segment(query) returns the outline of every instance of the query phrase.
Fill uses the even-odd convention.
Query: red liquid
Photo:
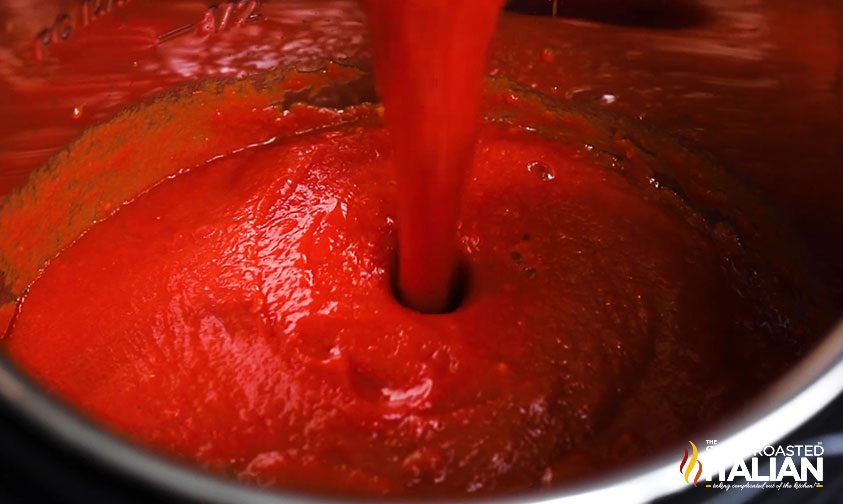
[[[458,257],[457,228],[465,172],[471,166],[478,125],[482,77],[486,63],[487,51],[503,0],[366,0],[374,52],[377,80],[386,111],[386,121],[394,154],[393,161],[399,189],[398,208],[399,235],[398,282],[401,297],[406,304],[423,312],[444,312],[454,301]]]
[[[445,315],[425,315],[401,306],[392,295],[390,268],[395,254],[397,201],[390,141],[372,106],[346,108],[342,113],[298,107],[279,114],[272,98],[234,90],[169,100],[95,131],[31,192],[12,199],[0,225],[23,249],[2,245],[3,258],[25,260],[39,242],[54,243],[52,219],[79,218],[74,212],[86,205],[108,213],[109,192],[87,192],[84,175],[117,188],[160,166],[178,175],[157,185],[94,226],[51,261],[28,290],[4,346],[11,356],[46,386],[100,422],[137,441],[207,469],[258,484],[355,495],[430,496],[505,493],[571,480],[649,453],[732,410],[797,356],[810,341],[810,315],[772,279],[767,261],[747,253],[728,224],[708,225],[670,191],[631,181],[604,156],[581,145],[596,138],[624,153],[627,170],[664,169],[621,136],[616,139],[576,115],[553,125],[575,135],[570,145],[506,123],[483,125],[465,193],[459,239],[472,280],[460,309]],[[493,95],[540,126],[555,117],[523,98]],[[701,178],[709,169],[680,148],[661,143],[659,151]],[[78,192],[47,200],[52,187],[74,187]],[[122,138],[130,130],[138,140],[113,146],[109,138]],[[281,138],[262,147],[236,149],[275,137]],[[206,164],[216,147],[229,153]],[[764,230],[771,224],[748,212]],[[295,74],[286,85],[304,84]],[[790,268],[799,261],[782,254]]]
[[[752,233],[737,234],[728,220],[706,219],[671,189],[670,177],[647,179],[668,160],[700,176],[702,189],[684,186],[727,216],[745,203],[724,185],[704,183],[710,167],[670,141],[647,154],[624,136],[624,128],[573,113],[552,125],[569,136],[556,140],[506,123],[481,126],[476,156],[469,164],[458,237],[472,281],[463,304],[453,313],[428,317],[399,305],[390,287],[401,203],[393,183],[401,174],[392,136],[379,121],[376,106],[337,111],[300,109],[284,114],[251,92],[232,88],[218,95],[207,91],[172,101],[172,107],[145,109],[96,131],[0,213],[0,256],[6,288],[17,295],[30,288],[2,345],[14,360],[52,391],[109,428],[174,457],[249,483],[357,495],[429,496],[504,493],[562,483],[636,461],[694,433],[738,409],[802,355],[822,328],[813,299],[798,296],[811,291],[784,239],[754,252],[742,245],[778,226],[770,216],[748,218]],[[231,65],[228,54],[253,55],[270,36],[301,49],[312,35],[282,14],[218,38],[185,38],[182,46],[154,45],[154,39],[188,3],[171,3],[160,11],[138,1],[124,7],[144,15],[131,32],[139,41],[129,54],[154,59],[153,70],[133,70],[125,49],[82,30],[73,41],[96,48],[96,58],[69,45],[49,48],[60,104],[75,103],[81,92],[73,84],[100,65],[124,69],[111,81],[134,97],[193,77],[177,73],[199,67],[216,76]],[[532,32],[533,20],[509,17],[505,29],[497,59],[507,73],[536,80],[545,92],[579,74],[620,83],[631,92],[647,76],[639,72],[600,74],[588,66],[611,60],[622,33],[550,24]],[[72,121],[71,108],[51,109],[47,90],[35,87],[4,104],[16,120],[42,126]],[[716,81],[711,90],[721,107],[677,95],[671,104],[715,122],[748,96],[725,97]],[[579,56],[566,54],[560,41],[555,61],[540,49],[549,40],[578,35],[586,49]],[[353,25],[327,34],[321,47],[346,48],[362,28]],[[300,91],[312,81],[337,79],[335,70],[292,79],[284,85]],[[614,104],[653,112],[651,98],[629,94]],[[752,123],[766,144],[784,122]],[[33,145],[57,146],[49,131],[32,127]],[[122,197],[85,190],[103,176]],[[342,4],[330,26],[359,15],[352,6]],[[119,11],[99,21],[117,34],[123,30]],[[777,103],[760,100],[746,114],[754,119]],[[79,124],[110,109],[103,104],[85,110]],[[38,258],[38,243],[69,245]],[[530,103],[513,95],[508,101],[514,110],[530,111]],[[528,123],[542,125],[552,115],[540,108]],[[14,308],[0,290],[0,320]],[[22,278],[8,277],[8,266],[29,271]],[[809,158],[815,172],[834,165]],[[675,65],[672,54],[647,64]],[[146,186],[138,176],[161,168]],[[682,73],[657,81],[684,84]],[[764,95],[764,88],[746,87],[749,97]],[[79,225],[68,241],[59,230]],[[267,3],[266,8],[283,10],[287,3]],[[254,60],[243,55],[240,71]],[[45,259],[51,263],[33,279]]]
[[[759,328],[769,316],[756,298],[770,293],[758,288],[740,294],[741,274],[724,269],[722,255],[736,259],[728,241],[695,229],[667,203],[652,199],[581,150],[517,128],[484,126],[466,193],[460,238],[473,279],[460,309],[447,315],[423,315],[401,306],[392,295],[389,270],[394,252],[397,193],[390,177],[392,160],[388,136],[363,108],[364,123],[313,132],[230,155],[161,183],[94,227],[52,261],[27,293],[5,347],[15,360],[63,398],[132,439],[247,482],[358,495],[445,495],[510,492],[575,477],[618,461],[604,453],[640,454],[733,406],[800,350],[803,334],[780,330],[764,338]],[[270,112],[240,106],[236,94],[222,100],[219,114],[193,126],[218,141],[236,131],[273,134],[279,127],[309,129],[320,123],[301,111],[276,124]],[[130,153],[94,153],[105,170],[132,172],[145,155],[141,146]],[[718,357],[725,342],[735,340],[728,355],[752,356],[752,369],[735,368]],[[796,308],[779,301],[777,313],[799,321]],[[686,375],[688,353],[706,364]],[[706,392],[704,402],[686,400]]]

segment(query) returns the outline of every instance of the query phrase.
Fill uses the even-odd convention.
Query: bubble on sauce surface
[[[543,162],[539,161],[531,161],[527,167],[529,172],[533,174],[543,181],[550,181],[556,179],[556,173],[554,169],[547,164]]]
[[[600,98],[600,103],[606,105],[610,105],[616,102],[618,97],[614,94],[610,93],[605,93],[607,94],[603,94]]]

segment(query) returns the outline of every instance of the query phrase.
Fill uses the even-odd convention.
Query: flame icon
[[[693,482],[695,488],[702,472],[702,463],[698,459],[698,450],[696,446],[693,442],[689,441],[689,443],[692,449],[689,461],[689,455],[688,448],[684,448],[684,455],[680,465],[680,474],[684,474],[684,479],[686,483],[691,483],[689,479],[696,463],[698,468],[694,477]]]

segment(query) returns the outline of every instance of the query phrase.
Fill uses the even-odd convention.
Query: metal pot
[[[322,497],[264,491],[225,481],[166,460],[115,437],[79,417],[47,395],[4,359],[0,361],[0,396],[4,408],[33,429],[50,444],[72,452],[72,464],[89,464],[87,478],[97,474],[93,487],[104,484],[100,476],[122,478],[119,488],[110,490],[109,496],[164,497],[211,503],[241,503],[348,502],[348,499]],[[840,326],[798,366],[784,376],[749,408],[734,418],[726,425],[695,437],[720,440],[715,447],[704,452],[704,460],[711,470],[718,472],[745,458],[760,447],[775,443],[807,421],[843,391],[843,326]],[[501,502],[564,503],[571,502],[642,502],[672,495],[688,488],[677,470],[683,449],[678,447],[649,462],[575,486],[537,494],[500,498]],[[83,487],[85,492],[92,492],[91,488]]]
[[[63,467],[63,486],[112,497],[145,499],[151,496],[219,503],[323,502],[342,499],[266,491],[223,480],[161,458],[112,435],[68,409],[40,389],[5,358],[0,358],[0,430],[6,438],[24,443],[20,461],[33,474],[55,465]],[[724,21],[713,33],[687,26],[687,18],[674,34],[670,26],[618,28],[624,23],[609,15],[607,25],[596,26],[592,23],[601,21],[599,13],[582,2],[572,2],[572,17],[584,9],[587,14],[561,23],[591,30],[604,29],[634,44],[678,44],[680,48],[664,46],[661,50],[691,57],[745,59],[760,68],[766,63],[764,50],[755,45],[769,41],[763,37],[791,36],[780,28],[793,3],[797,3],[806,23],[818,16],[838,16],[825,31],[818,31],[813,43],[826,49],[824,58],[837,58],[836,72],[826,72],[824,62],[811,59],[822,51],[806,50],[803,62],[798,55],[787,56],[815,73],[804,85],[811,93],[828,86],[828,92],[843,96],[839,80],[843,57],[843,10],[829,2],[771,2],[771,10],[730,0],[701,0],[697,2],[680,2]],[[693,434],[697,440],[719,440],[702,454],[708,471],[719,472],[764,446],[775,443],[802,425],[843,392],[843,324],[834,329],[795,368],[787,372],[749,406],[710,432]],[[578,502],[647,501],[675,494],[689,488],[677,472],[684,446],[678,446],[653,459],[621,471],[557,490],[499,499],[520,502]],[[778,200],[793,220],[816,219],[812,250],[831,265],[824,271],[838,282],[843,278],[838,251],[816,236],[843,236],[843,221],[830,195],[843,195],[833,172],[826,172],[830,180],[813,181],[826,191],[806,208],[802,197],[787,198],[782,185],[758,168],[741,174]],[[0,19],[7,19],[20,34],[0,39],[0,46],[20,52],[47,28],[59,44],[68,27],[66,13],[107,3],[46,2],[33,7],[30,2],[9,0],[0,6]],[[737,92],[734,104],[748,96],[745,86],[762,85],[770,75],[748,75],[743,81],[727,85],[713,81],[682,93],[709,93],[713,85]],[[568,83],[562,94],[572,100],[604,100],[608,93],[598,79],[587,86]],[[843,162],[843,153],[835,146],[834,132],[843,131],[843,98],[839,98],[839,109],[825,144],[829,144],[827,160]],[[754,23],[770,33],[749,40],[716,31],[728,29],[730,23]],[[753,157],[752,151],[731,155],[729,141],[713,144],[702,138],[704,146],[736,163]],[[0,65],[0,78],[20,84],[20,77]],[[21,182],[20,164],[11,163],[8,172],[16,171],[9,187]],[[661,113],[664,124],[686,119],[680,114]],[[573,41],[587,42],[595,39],[583,32],[570,33]],[[752,92],[774,99],[777,90],[764,87]],[[697,62],[690,61],[672,70],[690,71]],[[675,99],[668,90],[657,94],[659,101]],[[566,11],[555,5],[550,14],[564,16]],[[623,69],[624,56],[609,64]],[[768,139],[762,139],[752,148],[764,147]],[[201,2],[187,1],[191,7],[202,6]],[[47,105],[34,103],[22,105],[36,108]],[[649,87],[660,78],[650,75]],[[184,75],[182,80],[194,79],[197,75]],[[515,23],[520,27],[529,22],[523,19]],[[175,36],[165,32],[163,42]],[[556,21],[535,18],[535,23]],[[540,4],[534,11],[546,13]],[[700,79],[718,77],[700,74]],[[617,94],[622,103],[624,89]],[[797,119],[799,111],[788,111]],[[653,0],[644,2],[652,9]],[[725,115],[711,121],[728,119]]]

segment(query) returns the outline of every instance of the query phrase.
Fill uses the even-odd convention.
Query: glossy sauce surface
[[[163,182],[94,227],[52,261],[28,291],[6,343],[8,352],[25,368],[73,404],[134,439],[249,482],[357,494],[428,495],[513,491],[589,473],[603,465],[607,449],[636,456],[736,406],[735,401],[771,378],[807,343],[796,329],[773,328],[761,338],[766,308],[756,305],[768,292],[742,291],[745,279],[725,267],[721,240],[691,227],[680,212],[648,199],[621,175],[595,163],[589,153],[514,127],[484,126],[464,198],[460,239],[470,271],[470,287],[461,308],[448,315],[422,315],[401,306],[392,295],[390,279],[395,242],[395,188],[389,169],[391,148],[381,127],[360,125],[312,132],[219,159]],[[731,338],[742,343],[723,361],[719,349]],[[783,317],[803,317],[795,307],[783,303],[775,307]],[[736,373],[730,363],[751,357],[753,365]],[[684,376],[688,358],[704,366]],[[611,447],[594,451],[594,436]],[[242,124],[242,120],[223,115],[222,123]]]
[[[503,0],[471,1],[414,1],[368,0],[363,4],[367,7],[379,91],[385,107],[385,121],[389,129],[399,190],[398,207],[399,236],[397,291],[405,304],[425,313],[442,313],[454,308],[459,296],[459,251],[455,240],[465,173],[473,159],[488,46],[497,22]]]
[[[644,128],[578,113],[559,124],[578,133],[565,141],[500,119],[483,125],[465,186],[457,239],[470,273],[465,301],[453,314],[430,316],[407,310],[392,296],[397,210],[393,149],[375,106],[364,105],[339,112],[238,106],[242,94],[221,94],[219,113],[194,118],[194,130],[174,128],[172,140],[189,145],[229,141],[240,146],[181,167],[92,227],[53,259],[28,290],[3,345],[16,361],[62,397],[119,432],[179,458],[247,482],[345,494],[419,496],[509,492],[566,482],[641,458],[733,412],[805,352],[828,319],[804,294],[813,290],[811,279],[800,276],[804,260],[787,252],[797,241],[785,231],[772,249],[760,253],[738,220],[749,218],[752,230],[779,227],[773,213],[743,212],[751,196],[730,200],[732,182],[698,191],[675,184],[669,173],[645,176],[664,158],[698,170],[703,188],[710,166],[675,141],[661,142],[654,157],[623,136]],[[516,51],[536,59],[502,63],[507,72],[552,95],[568,70],[554,61],[568,61],[572,70],[591,60],[565,55],[564,47],[533,53],[533,39],[522,31],[527,18],[504,17],[499,38],[520,36]],[[121,149],[109,150],[106,129],[89,134],[90,150],[74,149],[61,165],[72,169],[74,159],[94,160],[122,174],[132,170]],[[232,34],[199,53],[210,59],[219,46],[247,50],[256,39]],[[343,2],[331,2],[348,21],[336,39],[353,39],[358,12]],[[734,211],[720,214],[684,202],[696,191]],[[138,96],[183,79],[158,68]],[[593,129],[614,139],[612,151],[592,146]],[[596,99],[623,107],[625,96],[599,91]],[[537,20],[543,45],[553,40],[554,26]],[[277,33],[272,17],[244,29]],[[533,107],[515,93],[506,99],[515,111]],[[22,235],[33,232],[9,219],[5,231]],[[507,55],[499,50],[493,53],[493,74]],[[790,273],[770,265],[781,262],[794,265]],[[150,10],[149,26],[161,26]]]
[[[571,0],[559,3],[558,18],[503,13],[494,38],[487,71],[567,103],[591,105],[660,126],[702,146],[726,164],[730,170],[759,190],[797,229],[816,260],[818,271],[831,286],[838,306],[843,306],[843,264],[837,258],[843,245],[843,213],[838,211],[843,174],[838,168],[843,153],[843,91],[840,76],[843,57],[843,6],[832,0],[744,2],[740,0],[682,0],[666,3],[655,0]],[[108,118],[125,105],[146,99],[172,86],[205,77],[228,78],[243,77],[279,67],[314,68],[331,59],[367,67],[371,64],[365,18],[357,0],[314,0],[267,1],[224,15],[228,1],[209,11],[207,2],[176,0],[164,3],[104,2],[112,7],[85,17],[82,6],[89,2],[66,0],[33,4],[25,0],[0,1],[0,97],[0,111],[5,119],[0,124],[0,193],[5,194],[25,181],[28,174],[91,125]],[[68,38],[50,37],[38,63],[36,35],[53,28],[66,13],[73,20]],[[539,6],[539,12],[548,13],[544,0],[513,0],[510,4]]]

